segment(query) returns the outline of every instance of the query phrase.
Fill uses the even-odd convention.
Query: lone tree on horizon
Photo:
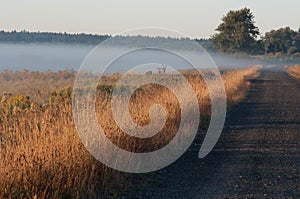
[[[219,33],[213,34],[212,39],[213,47],[217,50],[222,52],[233,53],[242,52],[249,53],[253,53],[257,47],[257,43],[256,39],[259,34],[259,29],[254,24],[254,16],[248,7],[243,9],[235,11],[230,11],[222,18],[222,22],[215,30]]]

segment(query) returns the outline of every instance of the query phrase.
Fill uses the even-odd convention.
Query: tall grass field
[[[1,134],[0,161],[0,198],[92,198],[117,197],[125,191],[130,183],[124,174],[109,168],[102,164],[90,155],[83,145],[76,130],[72,114],[72,84],[76,75],[75,71],[39,72],[25,70],[23,71],[4,71],[0,73],[0,92],[2,96],[0,107],[0,130]],[[180,109],[178,101],[173,93],[166,88],[162,86],[152,84],[146,85],[136,91],[130,102],[130,111],[133,121],[139,125],[147,125],[150,121],[148,110],[154,103],[162,105],[166,109],[167,117],[165,125],[159,133],[148,139],[135,139],[127,135],[118,127],[112,115],[110,101],[114,85],[120,77],[116,75],[111,75],[100,80],[97,90],[96,111],[98,120],[106,135],[115,145],[130,151],[140,152],[151,151],[161,147],[168,143],[175,136],[180,120]],[[254,66],[245,69],[227,70],[222,73],[222,77],[226,91],[228,108],[244,99],[250,86],[248,78],[258,75],[259,67]],[[182,71],[197,96],[201,115],[201,122],[199,128],[205,128],[210,118],[210,99],[208,89],[200,75],[195,71]],[[298,69],[290,68],[290,72],[297,73]]]

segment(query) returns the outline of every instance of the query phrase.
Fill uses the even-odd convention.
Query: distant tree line
[[[157,37],[143,36],[139,35],[137,36],[115,36],[114,39],[105,42],[105,45],[114,46],[119,46],[136,47],[140,48],[147,47],[151,47],[151,46],[155,47],[159,46],[161,48],[166,48],[180,50],[186,50],[191,51],[195,50],[196,46],[195,47],[196,42],[200,44],[204,48],[211,51],[212,47],[210,39],[198,39],[194,40],[189,38],[177,38],[167,37],[155,36]]]
[[[228,53],[244,53],[257,55],[266,54],[270,55],[287,56],[285,55],[291,56],[300,57],[300,29],[297,31],[293,30],[289,27],[282,28],[265,33],[266,34],[258,39],[258,37],[260,34],[259,30],[254,21],[254,16],[248,7],[243,9],[235,11],[230,11],[222,18],[222,22],[216,29],[217,33],[211,37],[212,41],[213,48],[218,51]]]
[[[16,31],[6,32],[2,30],[0,33],[0,42],[5,43],[52,43],[73,44],[96,45],[102,42],[111,37],[110,35],[105,35],[83,34],[85,33],[77,34],[60,33],[44,32],[30,32],[25,30],[18,32]],[[106,43],[113,46],[115,45],[126,46],[136,45],[140,43],[144,45],[149,44],[155,45],[156,44],[160,44],[160,46],[165,45],[169,47],[173,45],[178,47],[179,45],[176,45],[176,42],[184,40],[191,41],[191,39],[187,38],[182,38],[178,39],[174,38],[141,36],[117,36],[112,40]],[[211,40],[209,39],[195,39],[200,44],[207,50],[213,50]],[[187,46],[180,46],[181,50],[190,50],[187,42]]]
[[[212,44],[212,40],[210,39],[195,39],[195,41],[197,41],[205,50],[210,51],[215,51]]]
[[[0,42],[19,43],[32,43],[37,42],[58,43],[73,44],[77,44],[96,45],[110,37],[109,35],[105,35],[85,34],[84,33],[78,34],[59,33],[45,32],[29,32],[24,30],[19,32],[15,31],[7,32],[2,30],[1,32],[0,30]]]

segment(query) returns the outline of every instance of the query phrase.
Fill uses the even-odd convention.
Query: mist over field
[[[10,69],[11,70],[21,70],[25,68],[31,70],[39,70],[44,71],[49,69],[54,71],[64,69],[70,68],[77,69],[80,65],[86,55],[92,50],[93,46],[77,45],[71,45],[49,44],[6,44],[2,43],[0,46],[0,70]]]
[[[85,58],[95,46],[91,45],[58,44],[47,44],[43,43],[25,44],[10,44],[0,43],[0,71],[7,70],[21,70],[25,69],[43,71],[50,70],[54,71],[68,69],[78,70]],[[256,64],[263,64],[263,62],[255,59],[244,57],[233,57],[213,52],[214,53],[209,53],[218,67],[225,67],[242,68]],[[120,72],[125,72],[136,63],[138,63],[138,59],[143,59],[143,52],[137,52],[137,53],[127,56],[117,62],[118,66],[111,66],[109,73]],[[168,62],[172,64],[170,66],[176,69],[182,69],[187,68],[185,65],[180,59],[165,53],[152,51],[152,52],[147,52],[147,56],[151,57],[150,53],[154,53],[152,55],[160,60],[164,59],[166,60],[163,64]],[[203,57],[203,67],[209,63],[207,56],[203,53],[200,54],[190,50],[184,52],[194,56]],[[118,50],[117,47],[108,47],[107,53],[109,54],[116,50]]]

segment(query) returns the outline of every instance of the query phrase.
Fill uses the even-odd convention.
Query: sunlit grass
[[[291,66],[287,67],[287,71],[292,75],[297,78],[300,78],[300,65],[294,65],[296,66]]]
[[[43,102],[33,102],[29,98],[19,95],[5,96],[0,103],[0,129],[1,135],[0,160],[0,198],[45,198],[78,197],[82,198],[93,197],[102,197],[109,194],[113,195],[125,190],[127,185],[123,174],[108,168],[97,161],[89,154],[82,144],[76,131],[72,115],[72,106],[71,101],[72,87],[53,91],[48,98]],[[156,85],[147,85],[136,91],[135,96],[130,102],[130,109],[133,120],[140,125],[146,125],[150,122],[148,112],[152,104],[160,104],[166,109],[168,119],[163,129],[154,137],[144,140],[133,139],[125,135],[116,124],[112,116],[110,99],[113,85],[118,78],[108,76],[104,87],[98,87],[97,94],[98,98],[96,103],[98,119],[107,136],[117,145],[122,148],[133,151],[150,151],[163,146],[170,141],[175,134],[180,120],[180,111],[178,102],[174,94],[164,87]],[[249,87],[249,83],[244,77],[258,75],[258,66],[245,69],[227,71],[222,75],[227,95],[227,101],[229,105],[237,103],[244,98]],[[194,72],[182,72],[194,90],[199,102],[202,118],[201,128],[209,122],[210,108],[210,100],[207,88],[200,76]],[[39,85],[27,84],[26,89],[21,90],[23,94],[31,95],[31,90]]]

